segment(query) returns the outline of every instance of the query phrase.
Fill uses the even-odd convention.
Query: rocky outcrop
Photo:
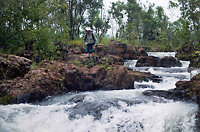
[[[27,73],[23,78],[19,77],[12,80],[8,80],[0,83],[0,104],[13,103],[19,103],[40,101],[41,100],[48,96],[52,96],[62,94],[71,91],[85,91],[105,89],[107,90],[120,89],[134,89],[134,82],[137,81],[151,80],[154,81],[161,81],[160,78],[149,73],[143,73],[135,71],[128,70],[123,66],[116,65],[112,65],[109,67],[105,68],[101,66],[95,66],[91,68],[83,67],[78,67],[72,64],[67,63],[63,62],[53,61],[52,62],[48,61],[43,61],[41,65],[37,68]]]
[[[30,69],[30,68],[32,61],[23,57],[15,56],[16,55],[11,55],[1,54],[0,57],[0,80],[5,79],[12,79],[18,77],[23,77]]]
[[[123,58],[122,58],[118,56],[111,55],[107,55],[105,56],[99,60],[98,59],[98,64],[111,65],[115,64],[116,65],[124,65],[124,61]]]
[[[200,104],[200,74],[197,75],[190,79],[192,80],[188,81],[179,81],[176,83],[176,87],[175,90],[181,91],[186,95],[184,96],[188,96],[191,100],[193,100],[197,101],[198,104]]]
[[[84,66],[84,65],[88,64],[88,58],[87,54],[72,54],[68,55],[68,57],[66,59],[67,62],[73,64],[80,66]]]
[[[181,67],[182,65],[182,64],[178,59],[177,61],[174,57],[170,56],[166,56],[162,58],[151,56],[148,56],[144,57],[140,57],[137,62],[136,65],[136,67],[151,67],[149,66],[156,67]]]
[[[124,62],[123,58],[122,58],[118,56],[111,55],[107,55],[101,58],[97,57],[94,58],[92,57],[89,59],[87,54],[78,54],[80,55],[74,54],[72,54],[68,56],[66,60],[68,62],[72,64],[74,64],[78,66],[85,66],[83,65],[87,66],[90,64],[88,63],[93,63],[95,62],[96,64],[103,65],[113,65],[111,64],[119,65],[123,65],[124,63]]]
[[[98,61],[98,64],[105,64],[105,62],[113,64],[122,65],[122,61],[128,59],[137,59],[142,56],[148,56],[146,52],[145,52],[143,48],[130,46],[117,41],[112,41],[107,45],[98,45],[96,49],[95,55]],[[69,47],[67,56],[65,60],[68,62],[75,64],[80,63],[83,65],[89,64],[88,63],[88,59],[86,54],[84,53],[83,49],[79,47],[74,47],[76,48],[70,48]]]
[[[127,46],[127,45],[122,43],[118,41],[111,41],[108,46],[108,52],[110,55],[114,55],[119,56],[124,59],[130,60],[137,59],[141,56],[148,56],[146,52],[145,52],[143,48],[137,47]]]
[[[26,74],[24,78],[17,78],[13,80],[10,80],[3,82],[0,83],[0,89],[4,89],[4,93],[1,95],[1,99],[2,98],[6,96],[10,96],[9,97],[8,103],[13,103],[32,102],[39,101],[43,99],[48,96],[58,95],[63,93],[63,91],[67,91],[67,90],[63,85],[63,76],[60,72],[65,70],[63,69],[69,69],[69,70],[73,69],[73,65],[62,63],[53,63],[44,61],[40,67],[31,71]]]
[[[108,46],[104,45],[98,45],[96,51],[96,55],[97,53],[98,58],[103,58],[104,56],[108,55]]]

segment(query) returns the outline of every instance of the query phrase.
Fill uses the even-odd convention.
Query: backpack
[[[92,32],[92,37],[95,43],[96,43],[96,40],[93,33]],[[87,32],[84,39],[85,42],[87,38]]]

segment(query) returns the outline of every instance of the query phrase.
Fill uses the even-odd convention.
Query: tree
[[[181,14],[181,18],[177,21],[181,22],[182,26],[182,32],[184,33],[182,37],[183,37],[184,41],[188,41],[190,39],[197,40],[199,40],[200,38],[200,4],[199,0],[176,0],[176,2],[174,2],[170,1],[170,4],[171,8],[178,7],[180,8]],[[189,33],[190,38],[187,37],[185,40],[184,36],[186,35],[188,36]],[[188,40],[186,40],[187,38]]]
[[[122,2],[118,1],[114,3],[113,1],[110,11],[109,9],[109,14],[113,17],[118,25],[118,30],[116,34],[116,37],[119,37],[121,39],[123,38],[124,32],[125,27],[124,29],[124,27],[125,25],[123,21],[124,15],[126,14],[125,9],[125,4]]]
[[[66,42],[69,37],[68,32],[68,27],[66,22],[68,17],[67,9],[67,5],[65,0],[20,0],[14,1],[8,0],[6,1],[1,1],[2,6],[0,12],[0,22],[1,20],[0,27],[1,31],[0,32],[0,40],[1,49],[10,53],[16,53],[20,50],[24,48],[29,50],[33,50],[36,56],[38,55],[42,55],[41,59],[43,59],[43,56],[50,58],[54,52],[55,54],[56,46],[52,45],[56,41]]]

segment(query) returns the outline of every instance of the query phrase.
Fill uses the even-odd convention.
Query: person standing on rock
[[[86,33],[84,39],[84,43],[86,46],[86,53],[88,54],[88,58],[90,58],[90,54],[92,53],[92,57],[94,57],[94,53],[97,46],[97,42],[94,34],[93,33],[91,28],[90,27],[86,27],[85,31]]]

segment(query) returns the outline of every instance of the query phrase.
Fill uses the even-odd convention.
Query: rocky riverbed
[[[111,106],[121,109],[122,105],[120,102],[125,102],[130,108],[123,109],[124,113],[128,109],[131,111],[132,107],[146,104],[151,105],[151,101],[155,102],[155,105],[164,105],[165,103],[170,106],[172,105],[170,100],[178,101],[178,105],[187,109],[190,108],[190,104],[182,104],[182,101],[195,103],[199,105],[200,87],[200,73],[190,79],[184,74],[189,74],[187,67],[184,67],[183,64],[172,56],[158,57],[151,55],[149,56],[142,48],[136,47],[129,47],[119,42],[112,41],[108,46],[99,46],[97,54],[97,65],[88,66],[88,59],[81,49],[70,49],[64,61],[49,61],[45,60],[37,67],[31,70],[31,60],[22,57],[11,55],[0,55],[0,71],[3,75],[0,82],[0,104],[36,103],[37,104],[48,105],[50,101],[44,102],[50,97],[64,96],[68,98],[67,94],[79,92],[77,96],[69,96],[70,99],[66,102],[59,99],[60,105],[71,104],[70,108],[66,107],[65,111],[69,114],[70,119],[74,120],[80,115],[85,116],[90,115],[95,117],[95,120],[101,120],[105,116],[101,111],[109,111]],[[99,102],[91,101],[89,96],[93,96],[93,93],[87,94],[88,91],[91,91],[98,94],[98,98],[103,93],[97,91],[107,91],[104,96],[105,100],[100,99]],[[135,128],[139,126],[138,130],[144,131],[148,128],[142,120],[131,123]],[[115,95],[116,91],[112,90],[119,90],[120,93],[124,93],[124,95],[116,94],[119,98],[112,96],[108,99],[107,93],[111,93]],[[139,61],[132,61],[136,64],[132,67],[131,61],[127,64],[124,65],[124,60],[128,59],[136,59]],[[194,112],[192,115],[188,115],[188,120],[192,120]],[[196,111],[196,107],[192,104],[191,108],[195,107],[190,111]],[[134,91],[130,91],[133,95],[128,94],[128,90],[132,90],[135,89]],[[195,119],[199,119],[199,111]],[[176,130],[176,129],[170,127],[170,130]],[[120,130],[125,129],[124,127],[120,127]],[[192,130],[194,129],[185,128],[187,130]],[[173,80],[165,80],[169,78]],[[75,102],[76,106],[72,106]],[[181,126],[181,130],[185,130]],[[80,92],[85,92],[85,95]],[[128,130],[129,126],[125,127]],[[121,91],[126,89],[127,91]],[[128,121],[125,118],[124,121]],[[197,120],[197,125],[199,121]]]

